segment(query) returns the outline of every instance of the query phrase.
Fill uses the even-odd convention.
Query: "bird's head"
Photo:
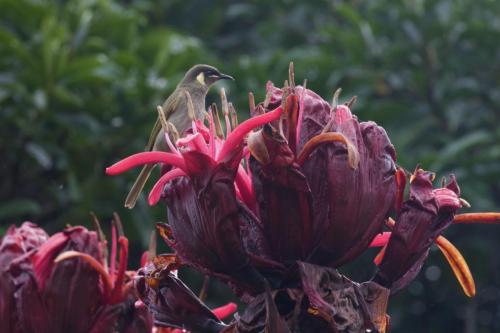
[[[216,82],[223,79],[234,80],[234,78],[226,74],[221,73],[218,69],[212,66],[203,64],[199,64],[192,67],[186,74],[181,84],[199,84],[207,88]]]

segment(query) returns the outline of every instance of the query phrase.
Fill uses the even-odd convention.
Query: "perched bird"
[[[230,76],[222,73],[215,67],[203,64],[198,64],[189,69],[182,80],[177,86],[175,90],[165,101],[162,106],[165,118],[170,123],[174,125],[177,130],[181,135],[190,125],[192,120],[188,113],[188,96],[190,96],[195,112],[194,117],[198,119],[202,118],[205,110],[205,99],[210,86],[221,79],[235,80]],[[125,201],[125,207],[129,208],[133,208],[154,166],[154,164],[144,166],[132,187]],[[168,150],[159,116],[150,134],[149,140],[145,150],[147,151],[158,150]]]

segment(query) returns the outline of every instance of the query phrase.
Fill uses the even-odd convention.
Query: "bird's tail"
[[[135,205],[139,196],[143,189],[155,165],[156,164],[146,164],[143,168],[137,178],[126,198],[124,206],[127,208],[132,209]]]

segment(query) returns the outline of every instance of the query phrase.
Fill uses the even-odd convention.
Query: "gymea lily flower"
[[[133,305],[136,299],[129,287],[127,292],[122,288],[119,293],[109,289],[106,279],[101,279],[99,272],[89,262],[102,264],[104,260],[103,245],[96,233],[79,226],[68,228],[48,238],[42,230],[33,225],[29,225],[30,229],[35,230],[38,236],[44,242],[29,240],[22,245],[29,251],[11,261],[2,273],[2,282],[7,280],[16,287],[11,291],[10,298],[16,306],[9,309],[8,315],[11,319],[10,332],[119,332],[149,332],[151,328],[151,319],[146,311],[135,311]],[[120,259],[125,261],[115,273],[112,284],[122,286],[125,272],[126,256],[121,255]],[[26,232],[26,223],[19,230],[5,236],[0,246],[2,249],[8,246],[14,235]],[[0,262],[7,255],[4,251],[0,251]],[[2,293],[1,303],[6,299]],[[126,246],[126,242],[120,242]]]
[[[464,204],[454,177],[444,188],[433,189],[430,174],[418,169],[410,180],[410,199],[404,200],[406,173],[396,165],[396,153],[384,129],[373,122],[360,122],[351,111],[352,101],[338,106],[336,95],[331,105],[306,87],[294,85],[293,68],[284,87],[279,89],[269,82],[265,101],[256,105],[250,93],[250,119],[238,126],[230,118],[229,106],[223,93],[222,104],[227,134],[225,139],[215,108],[208,116],[208,127],[200,120],[193,121],[192,130],[174,143],[165,135],[170,151],[138,153],[118,162],[105,171],[111,176],[141,165],[155,163],[163,164],[161,176],[150,192],[149,203],[163,202],[167,205],[168,224],[158,224],[159,233],[175,252],[167,266],[190,265],[206,274],[220,277],[231,285],[249,304],[245,312],[228,328],[232,332],[351,332],[362,330],[385,331],[387,324],[385,311],[389,294],[405,286],[418,273],[432,243],[436,241],[464,285],[470,285],[468,270],[458,253],[440,234],[454,219],[456,210]],[[226,329],[181,282],[166,269],[151,266],[143,270],[136,286],[142,300],[168,326],[201,328],[216,332]],[[377,257],[378,271],[372,282],[358,284],[335,272],[336,268],[355,259],[370,246],[384,246],[382,253]],[[163,122],[166,134],[170,125]],[[391,214],[396,214],[396,223],[390,218]],[[385,226],[395,230],[383,232]]]
[[[227,139],[223,140],[216,136],[215,119],[210,116],[210,125],[207,129],[201,121],[193,122],[192,134],[178,140],[177,145],[178,149],[173,147],[173,152],[148,152],[136,154],[121,161],[108,168],[106,172],[112,175],[120,173],[133,167],[147,163],[161,163],[174,167],[160,178],[150,194],[150,202],[155,203],[161,195],[167,204],[169,225],[163,227],[169,230],[164,233],[173,236],[173,240],[164,237],[183,263],[189,264],[208,274],[216,275],[250,292],[263,290],[262,279],[253,265],[274,265],[266,260],[266,250],[256,216],[251,209],[254,199],[249,176],[240,164],[243,154],[243,140],[251,130],[280,117],[283,110],[279,107],[268,113],[248,120],[231,130],[229,122]]]
[[[307,258],[310,262],[337,267],[355,258],[367,248],[373,238],[381,229],[385,220],[393,206],[396,193],[396,182],[395,151],[384,130],[372,122],[359,122],[352,114],[348,105],[330,105],[312,91],[300,86],[278,89],[268,82],[267,89],[268,101],[258,106],[256,112],[265,112],[282,103],[287,117],[274,127],[268,126],[250,137],[248,146],[252,155],[250,163],[260,216],[274,253],[278,254],[281,260],[294,260]]]

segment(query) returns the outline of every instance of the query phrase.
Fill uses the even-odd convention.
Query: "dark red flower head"
[[[452,223],[455,213],[462,205],[460,198],[460,190],[453,175],[448,184],[441,188],[433,189],[432,182],[434,178],[434,174],[418,168],[411,178],[409,199],[403,203],[401,211],[396,223],[374,280],[394,292],[404,287],[413,280],[420,270],[428,254],[430,247],[442,232]]]
[[[192,265],[204,273],[222,278],[251,302],[245,311],[233,326],[240,332],[265,330],[274,331],[341,331],[353,323],[353,330],[385,330],[387,323],[385,312],[388,294],[406,285],[418,273],[432,243],[436,240],[469,295],[475,293],[470,273],[455,248],[439,235],[453,220],[455,212],[464,203],[454,178],[443,188],[433,189],[431,174],[418,169],[410,180],[410,199],[403,201],[406,183],[406,173],[396,166],[396,152],[384,129],[373,122],[360,122],[350,109],[354,100],[339,106],[336,95],[331,105],[311,90],[295,85],[292,70],[288,82],[281,90],[268,82],[265,101],[256,106],[250,93],[250,119],[237,127],[224,94],[222,104],[227,134],[225,138],[214,106],[207,117],[208,127],[200,120],[195,120],[191,130],[174,145],[166,134],[169,152],[144,152],[125,158],[107,169],[107,174],[115,175],[143,164],[162,164],[162,175],[150,192],[149,203],[154,204],[161,200],[167,205],[168,224],[159,224],[160,233],[175,253],[175,265]],[[180,327],[190,325],[194,328],[217,332],[224,328],[187,288],[169,272],[151,266],[143,270],[136,286],[144,301],[160,323]],[[356,259],[368,246],[385,246],[376,261],[381,264],[373,281],[364,288],[335,273],[335,268]],[[394,227],[390,216],[392,210],[397,215]],[[164,120],[163,126],[167,134],[171,125]],[[384,224],[395,230],[383,233]],[[282,314],[287,309],[296,309],[293,314]],[[336,293],[344,295],[338,299],[331,295]]]
[[[257,112],[266,112],[277,105],[282,105],[286,116],[280,122],[267,125],[259,132],[252,134],[248,144],[252,157],[250,161],[255,191],[259,206],[259,213],[273,252],[282,260],[306,259],[310,262],[338,266],[352,260],[365,250],[375,235],[379,232],[394,203],[396,196],[396,182],[395,151],[384,129],[371,122],[359,122],[352,114],[348,105],[330,105],[312,91],[300,86],[278,89],[268,82],[267,89],[268,100],[257,107]]]
[[[243,156],[244,139],[251,130],[280,117],[282,109],[278,107],[274,111],[248,120],[234,128],[227,122],[227,136],[225,140],[217,136],[214,116],[210,116],[208,129],[200,120],[193,124],[192,133],[177,141],[177,147],[172,147],[172,152],[148,152],[136,154],[123,160],[108,168],[107,173],[113,175],[145,163],[161,163],[174,167],[158,180],[150,194],[150,203],[156,203],[161,196],[167,204],[169,225],[167,233],[173,236],[172,240],[166,239],[183,263],[189,264],[209,274],[216,275],[233,283],[247,290],[262,289],[262,279],[250,263],[254,257],[259,261],[257,265],[265,263],[266,251],[255,212],[255,199],[249,175],[240,163]]]
[[[115,271],[113,262],[110,269],[115,272],[105,277],[106,258],[103,252],[103,241],[99,239],[96,233],[79,226],[68,228],[48,238],[42,230],[34,225],[25,223],[20,229],[10,229],[0,245],[0,249],[7,248],[13,237],[21,235],[25,242],[19,245],[30,251],[12,260],[1,274],[2,285],[10,283],[15,287],[9,291],[13,305],[0,315],[14,318],[11,332],[39,332],[43,333],[74,332],[113,332],[119,329],[120,332],[146,332],[151,329],[151,320],[145,311],[133,313],[135,297],[126,290],[123,283],[125,275],[127,238],[120,238],[121,251],[119,268]],[[0,250],[0,263],[10,255]],[[135,330],[126,330],[131,327],[142,328]],[[7,299],[2,295],[1,304]]]
[[[276,262],[289,266],[300,260],[329,265],[338,266],[353,259],[366,249],[376,234],[380,231],[396,198],[396,183],[395,152],[384,130],[373,122],[359,123],[347,105],[330,105],[312,91],[300,86],[288,86],[280,90],[268,83],[266,101],[252,108],[253,118],[232,129],[226,116],[227,139],[217,134],[218,119],[213,113],[209,115],[209,129],[200,121],[194,122],[191,133],[177,141],[175,146],[169,142],[170,152],[146,152],[133,155],[109,167],[105,172],[115,175],[142,164],[159,163],[173,167],[163,174],[151,191],[149,200],[152,205],[162,198],[167,204],[169,225],[167,242],[174,249],[182,262],[192,265],[209,274],[220,276],[238,285],[237,281],[254,284],[259,280],[248,266],[256,267],[262,274],[275,274],[280,269]],[[248,152],[243,149],[247,133]]]
[[[18,329],[18,318],[16,308],[16,299],[14,295],[16,288],[15,280],[11,276],[10,272],[12,264],[20,258],[34,251],[45,242],[49,237],[43,229],[30,222],[24,222],[21,227],[17,228],[12,225],[0,241],[0,321],[5,332],[16,332]]]

